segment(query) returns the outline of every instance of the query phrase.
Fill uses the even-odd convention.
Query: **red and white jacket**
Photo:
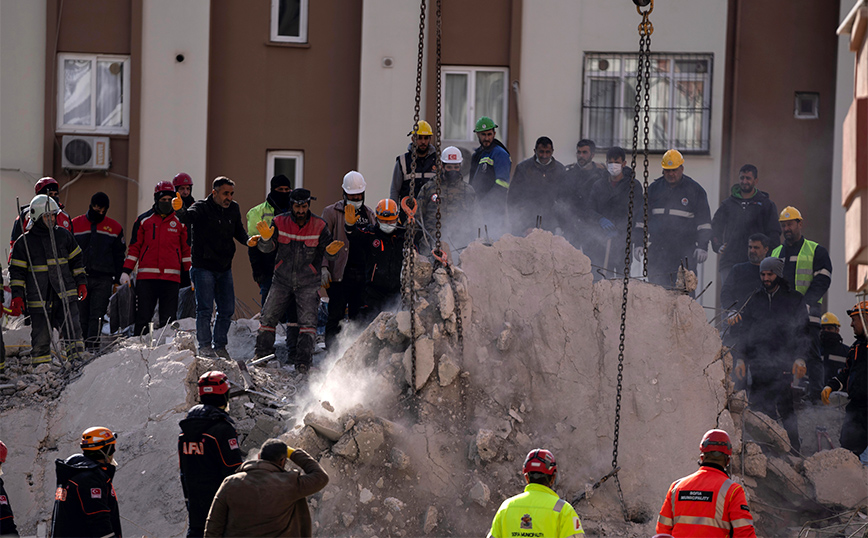
[[[136,241],[130,245],[124,264],[124,271],[130,273],[138,263],[137,279],[156,279],[180,282],[182,269],[188,272],[191,266],[190,247],[187,242],[187,227],[178,220],[174,213],[165,217],[153,213],[139,220]]]

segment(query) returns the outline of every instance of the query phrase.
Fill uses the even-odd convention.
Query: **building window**
[[[128,56],[95,55],[89,54],[58,54],[57,130],[68,132],[81,132],[115,134],[129,134],[129,122],[130,60]]]
[[[442,109],[442,138],[449,142],[477,142],[473,131],[477,119],[482,116],[490,116],[498,126],[497,134],[499,139],[505,140],[507,136],[507,99],[508,69],[492,67],[462,67],[453,66],[442,68],[442,94],[443,98]]]
[[[307,43],[308,5],[308,0],[271,0],[271,19],[270,40],[276,42]]]
[[[281,174],[286,176],[290,180],[292,189],[303,187],[303,152],[290,150],[276,150],[267,152],[267,158],[266,197],[270,191],[270,182],[273,177]]]
[[[649,150],[659,153],[674,148],[686,153],[705,154],[709,153],[709,134],[710,130],[712,54],[655,54],[651,55],[649,115]],[[607,148],[615,146],[632,147],[636,91],[636,54],[604,53],[585,53],[584,86],[582,108],[582,137],[594,140],[599,148]],[[640,113],[639,147],[642,146],[644,119]]]

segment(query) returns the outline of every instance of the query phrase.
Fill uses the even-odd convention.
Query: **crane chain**
[[[441,145],[442,127],[442,114],[441,116],[442,105],[441,62],[441,40],[442,36],[441,29],[441,0],[437,0],[436,5],[436,93],[436,122],[434,146],[435,150],[442,151]],[[435,245],[434,252],[444,259],[442,250],[441,235],[441,210],[442,192],[441,188],[442,182],[442,163],[437,163],[435,176],[436,206]]]
[[[644,257],[643,274],[647,276],[647,248],[648,244],[647,227],[647,200],[649,109],[650,39],[650,35],[654,28],[648,17],[653,9],[653,0],[651,0],[649,10],[643,11],[637,3],[637,12],[643,17],[638,29],[640,38],[636,73],[637,77],[631,157],[631,166],[635,179],[636,162],[638,145],[642,92],[645,91],[644,124],[645,185],[644,200],[645,221],[643,221],[644,237],[643,253]],[[635,183],[631,177],[631,187],[629,193],[627,233],[625,251],[618,354],[618,365],[612,461],[612,469],[618,469],[618,456],[623,378],[627,309],[631,261],[631,251],[635,190]],[[618,474],[614,475],[618,495],[625,521],[630,521]]]

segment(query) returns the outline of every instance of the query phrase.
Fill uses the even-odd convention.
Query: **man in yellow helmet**
[[[831,379],[837,375],[838,371],[845,366],[847,356],[849,351],[849,347],[843,343],[843,339],[840,333],[840,323],[838,317],[830,312],[826,312],[821,318],[821,330],[819,334],[820,346],[824,368],[825,380],[825,384],[828,385]]]
[[[436,175],[435,168],[437,161],[437,150],[431,142],[434,134],[430,124],[426,121],[420,120],[413,130],[407,135],[413,138],[408,145],[407,152],[397,157],[393,171],[390,196],[400,206],[402,198],[409,195],[416,197],[424,184],[433,179]],[[413,159],[416,163],[415,174],[415,191],[410,194],[410,179]],[[416,145],[415,156],[413,152],[414,141]]]
[[[770,255],[784,260],[784,278],[793,285],[797,292],[802,293],[809,310],[809,323],[808,327],[809,345],[807,352],[807,373],[810,381],[808,396],[813,401],[818,400],[824,383],[823,367],[820,354],[819,337],[823,298],[831,284],[832,265],[827,249],[803,237],[802,232],[802,215],[798,209],[788,205],[780,213],[779,219],[782,228],[784,243],[772,251]]]

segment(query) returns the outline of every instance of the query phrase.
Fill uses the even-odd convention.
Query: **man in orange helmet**
[[[670,535],[675,538],[690,537],[731,537],[741,538],[756,537],[753,521],[742,486],[731,480],[726,470],[730,463],[732,452],[731,442],[728,433],[719,429],[712,429],[705,433],[700,444],[700,469],[694,473],[673,482],[668,491],[658,517],[656,533]]]

